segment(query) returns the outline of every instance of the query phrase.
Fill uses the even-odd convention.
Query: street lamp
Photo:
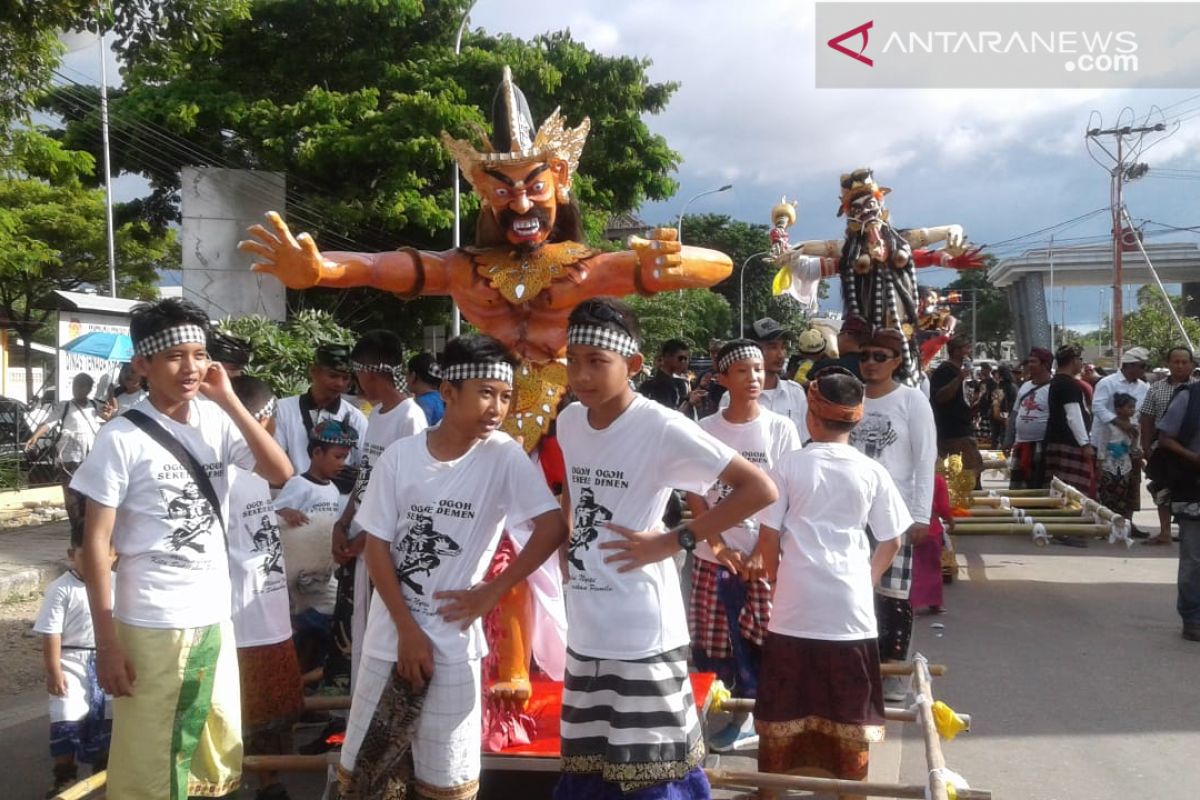
[[[457,161],[453,159],[452,174],[453,202],[454,219],[453,238],[453,245],[456,250],[461,246],[460,172]],[[469,16],[478,0],[472,0],[464,12],[456,33],[454,52],[456,61],[461,52],[461,44],[463,35],[469,20]],[[453,310],[451,331],[453,338],[461,334],[461,313],[457,303],[452,301]]]
[[[745,330],[744,317],[744,281],[746,269],[748,264],[752,259],[763,256],[769,255],[771,251],[767,250],[752,254],[743,261],[739,278],[739,328],[738,337],[742,336]]]
[[[695,195],[688,200],[684,205],[678,217],[677,228],[677,239],[682,245],[682,234],[683,218],[689,205],[696,200],[707,195],[724,192],[733,188],[733,184],[727,184],[717,188],[708,190]]]

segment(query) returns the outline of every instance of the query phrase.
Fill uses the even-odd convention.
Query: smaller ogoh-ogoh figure
[[[772,227],[769,234],[770,242],[770,256],[773,261],[782,255],[790,249],[790,245],[788,228],[796,223],[796,203],[788,201],[786,195],[771,210]]]
[[[892,225],[882,198],[891,190],[876,184],[871,169],[861,169],[841,176],[841,200],[837,215],[848,218],[843,239],[802,241],[776,259],[782,269],[776,279],[776,293],[788,292],[808,308],[815,307],[819,280],[837,275],[841,278],[844,318],[861,317],[873,328],[895,328],[904,331],[907,341],[900,373],[901,379],[913,386],[919,381],[919,365],[915,334],[919,326],[920,304],[915,275],[915,267],[940,266],[962,269],[982,266],[978,249],[969,249],[961,225],[950,225],[932,228],[899,229]],[[928,245],[946,242],[941,250],[925,250]]]

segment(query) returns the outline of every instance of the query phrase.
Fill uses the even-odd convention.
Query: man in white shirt
[[[325,419],[337,419],[357,431],[366,431],[367,419],[357,407],[343,396],[350,389],[351,373],[350,348],[345,345],[324,343],[317,346],[314,362],[309,369],[310,387],[303,395],[280,399],[277,410],[275,437],[290,459],[296,474],[301,474],[308,469],[309,461],[307,451],[311,432],[315,425]],[[356,447],[347,462],[348,467],[335,482],[341,494],[348,495],[353,488],[357,472],[355,468],[361,461],[361,451]]]
[[[1147,363],[1149,359],[1149,351],[1142,347],[1133,347],[1126,350],[1121,357],[1120,370],[1104,377],[1095,385],[1092,400],[1092,411],[1096,420],[1091,432],[1091,442],[1094,447],[1096,432],[1102,427],[1116,420],[1116,413],[1111,400],[1117,392],[1134,396],[1139,408],[1149,388],[1149,384],[1144,379]],[[1136,424],[1129,421],[1127,433],[1136,439],[1141,434]]]
[[[58,403],[47,419],[33,434],[25,444],[25,450],[31,450],[38,439],[57,423],[60,429],[54,442],[61,472],[65,507],[73,531],[82,524],[83,508],[80,499],[71,493],[68,487],[73,475],[92,449],[98,433],[106,418],[105,414],[97,402],[89,397],[94,384],[93,378],[87,373],[78,373],[72,381],[72,399]]]
[[[1033,348],[1024,363],[1027,380],[1019,389],[1009,418],[1010,422],[1007,433],[1007,440],[1011,445],[1010,489],[1038,489],[1047,487],[1044,458],[1045,440],[1049,419],[1049,386],[1052,376],[1051,367],[1054,355],[1044,348]]]
[[[907,661],[914,614],[909,599],[912,580],[912,548],[929,536],[929,521],[932,510],[935,466],[938,455],[937,433],[932,406],[919,390],[901,384],[892,377],[902,365],[906,342],[901,331],[893,329],[881,329],[874,332],[857,353],[865,386],[864,419],[851,431],[850,444],[881,465],[892,476],[914,522],[903,538],[899,552],[875,589],[875,609],[878,622],[880,659],[884,661]],[[884,697],[888,700],[903,700],[906,681],[889,679],[884,681]]]

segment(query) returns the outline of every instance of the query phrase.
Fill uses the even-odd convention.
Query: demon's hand
[[[680,273],[682,261],[681,250],[682,246],[678,240],[678,231],[673,228],[655,228],[648,239],[632,236],[628,242],[637,256],[642,275],[652,276],[655,283],[665,277]]]
[[[253,239],[239,242],[238,248],[258,258],[251,268],[255,271],[270,274],[290,289],[306,289],[318,284],[324,260],[312,238],[306,232],[294,237],[278,213],[271,211],[266,216],[273,230],[257,224],[248,229]]]
[[[984,267],[984,261],[981,253],[983,247],[971,247],[958,254],[952,254],[948,252],[945,260],[943,266],[959,270],[970,269],[978,269]]]

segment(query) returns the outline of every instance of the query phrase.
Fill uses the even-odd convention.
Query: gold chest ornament
[[[576,242],[547,243],[533,250],[525,251],[514,249],[489,248],[472,252],[478,274],[482,277],[509,302],[515,304],[528,303],[555,280],[568,274],[568,268],[595,254],[594,250]]]

